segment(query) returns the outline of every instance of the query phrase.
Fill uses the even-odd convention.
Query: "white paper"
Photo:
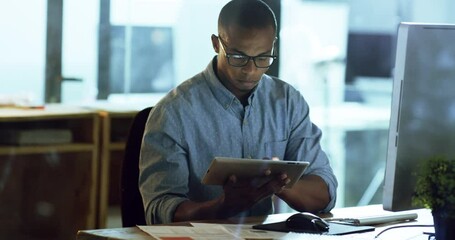
[[[199,240],[222,239],[238,239],[221,225],[214,225],[199,227],[195,227],[187,226],[189,227],[181,226],[136,226],[140,229],[153,237],[157,239],[175,238],[188,239]]]

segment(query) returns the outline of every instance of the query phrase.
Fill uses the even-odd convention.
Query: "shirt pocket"
[[[285,152],[286,152],[287,140],[283,140],[279,141],[270,141],[265,143],[265,149],[266,157],[270,158],[271,159],[273,157],[277,157],[282,160],[284,160]]]

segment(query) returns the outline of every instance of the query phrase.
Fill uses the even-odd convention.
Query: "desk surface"
[[[143,232],[139,228],[133,227],[128,228],[99,229],[93,230],[82,230],[77,233],[77,240],[126,239],[149,240],[153,239],[152,237]],[[330,214],[320,216],[323,217],[331,217],[342,218],[346,217],[353,218],[380,215],[391,213],[382,209],[382,205],[371,205],[367,206],[342,208],[333,209]],[[402,223],[392,223],[377,225],[375,225],[376,229],[374,232],[370,232],[358,234],[359,238],[352,238],[355,239],[372,239],[383,230],[389,227],[399,225],[433,224],[432,216],[430,210],[426,209],[418,209],[409,211],[418,213],[418,219],[414,221]],[[428,236],[423,234],[424,230],[431,232],[435,230],[431,228],[405,228],[393,230],[383,233],[379,239],[390,239],[391,235],[395,239],[424,239],[428,239]],[[283,221],[293,213],[282,213],[280,214],[274,214],[262,217],[250,217],[242,220],[242,223],[247,224],[271,223],[274,222]],[[239,219],[230,219],[217,222],[210,221],[210,223],[235,224],[239,223]],[[175,223],[172,225],[188,225],[188,223]]]

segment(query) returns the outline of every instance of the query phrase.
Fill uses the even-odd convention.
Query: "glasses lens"
[[[242,67],[246,65],[250,59],[250,57],[243,55],[228,55],[228,61],[230,65],[237,67]],[[274,57],[266,56],[258,56],[253,58],[254,64],[255,62],[256,67],[261,68],[268,68],[273,63],[274,59]]]
[[[258,56],[254,58],[253,57],[256,66],[260,68],[266,68],[270,66],[273,63],[274,59],[273,57],[265,56]]]
[[[228,57],[228,62],[233,66],[239,67],[244,66],[248,63],[249,59],[249,57],[242,55],[237,55],[233,54]]]

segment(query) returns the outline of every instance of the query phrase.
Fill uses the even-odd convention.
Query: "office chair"
[[[123,162],[122,164],[121,183],[121,207],[122,223],[123,227],[130,227],[138,225],[146,225],[143,203],[138,184],[139,172],[139,157],[143,134],[148,116],[152,107],[147,107],[136,114],[130,127],[128,138],[126,144]]]

